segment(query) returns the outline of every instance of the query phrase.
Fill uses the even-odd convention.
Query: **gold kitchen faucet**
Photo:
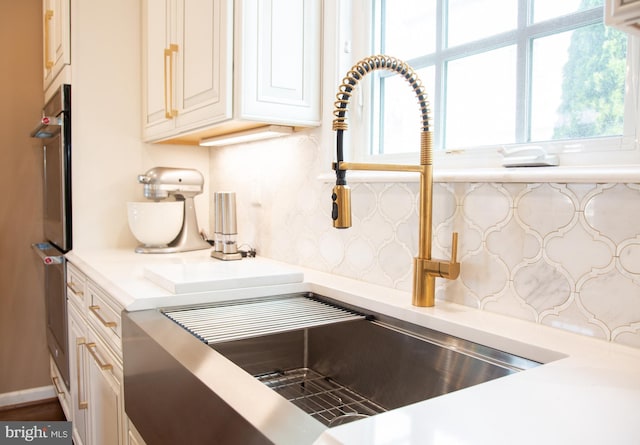
[[[452,232],[451,260],[431,259],[432,241],[433,159],[432,137],[429,115],[429,104],[425,89],[413,68],[399,59],[384,55],[375,55],[360,60],[348,72],[339,88],[334,106],[333,130],[337,132],[336,157],[333,168],[336,172],[336,184],[333,189],[332,198],[333,202],[332,211],[333,226],[337,228],[351,228],[351,191],[346,181],[346,171],[350,170],[420,172],[419,219],[419,237],[418,256],[414,258],[412,304],[421,307],[429,307],[435,305],[435,278],[440,277],[454,280],[459,276],[460,268],[457,257],[458,232]],[[360,163],[344,162],[343,157],[343,134],[348,128],[346,117],[347,106],[354,88],[363,77],[374,70],[390,70],[402,76],[411,86],[417,97],[421,114],[420,165],[408,165]]]

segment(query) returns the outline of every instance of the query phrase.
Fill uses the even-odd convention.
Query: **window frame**
[[[509,144],[508,147],[533,145],[541,146],[549,152],[558,154],[561,166],[598,166],[640,164],[640,148],[638,142],[640,123],[640,39],[628,35],[627,68],[624,132],[622,136]],[[352,155],[355,160],[377,163],[416,163],[418,158],[418,148],[415,153],[399,154],[371,154],[371,147],[376,146],[378,134],[374,118],[380,111],[375,80],[366,78],[383,76],[387,73],[377,72],[373,75],[365,77],[354,98],[357,105],[351,105],[350,120],[352,124]],[[439,55],[429,55],[406,61],[415,69],[420,69],[437,57],[440,64],[462,54],[469,55],[468,49],[472,46],[477,46],[477,52],[485,51],[488,46],[493,45],[497,48],[514,44],[523,46],[528,61],[532,39],[571,30],[589,23],[603,22],[603,14],[598,8],[575,13],[585,20],[577,26],[573,20],[563,16],[527,25],[523,33],[518,29],[482,39],[474,44],[460,45],[445,50]],[[502,157],[499,151],[503,145],[441,149],[446,123],[436,117],[434,121],[434,163],[443,168],[469,169],[501,167]],[[360,8],[361,13],[353,16],[352,42],[353,50],[349,55],[361,53],[367,55],[381,52],[375,41],[379,40],[375,34],[379,2],[355,0],[354,7]],[[525,121],[529,107],[527,95],[518,94],[516,131],[519,136],[528,131]],[[519,64],[517,76],[518,93],[528,87],[527,77],[530,71],[528,64]],[[442,91],[436,91],[435,97],[429,97],[433,109],[440,109],[443,102]],[[527,14],[519,13],[518,28],[528,20]],[[437,0],[437,17],[442,17],[443,0]],[[439,21],[437,36],[442,36],[442,20]],[[443,69],[436,69],[436,77],[442,76]],[[368,19],[368,27],[356,22]],[[442,48],[442,42],[438,42],[437,47]],[[438,77],[435,84],[442,84]],[[353,58],[353,64],[360,58]],[[411,93],[407,87],[407,95]]]

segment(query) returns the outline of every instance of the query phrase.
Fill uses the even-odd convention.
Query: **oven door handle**
[[[56,134],[60,133],[62,124],[62,118],[59,116],[43,116],[37,127],[32,131],[30,135],[35,138],[46,139],[51,137]]]
[[[45,265],[63,264],[65,260],[64,255],[53,246],[48,243],[36,243],[31,246],[37,254],[42,260]]]

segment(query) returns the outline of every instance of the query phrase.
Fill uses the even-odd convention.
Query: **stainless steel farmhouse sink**
[[[158,310],[123,313],[125,410],[149,445],[159,443],[312,443],[325,429],[421,401],[537,366],[536,362],[422,327],[310,294],[294,294],[267,298]]]

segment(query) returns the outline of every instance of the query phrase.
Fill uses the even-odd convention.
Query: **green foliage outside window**
[[[563,79],[562,98],[558,113],[561,117],[554,131],[553,139],[584,138],[619,134],[623,134],[627,38],[625,34],[601,24],[576,29],[573,34],[569,49],[568,59],[563,70]],[[584,0],[585,7],[592,6],[593,0]]]

